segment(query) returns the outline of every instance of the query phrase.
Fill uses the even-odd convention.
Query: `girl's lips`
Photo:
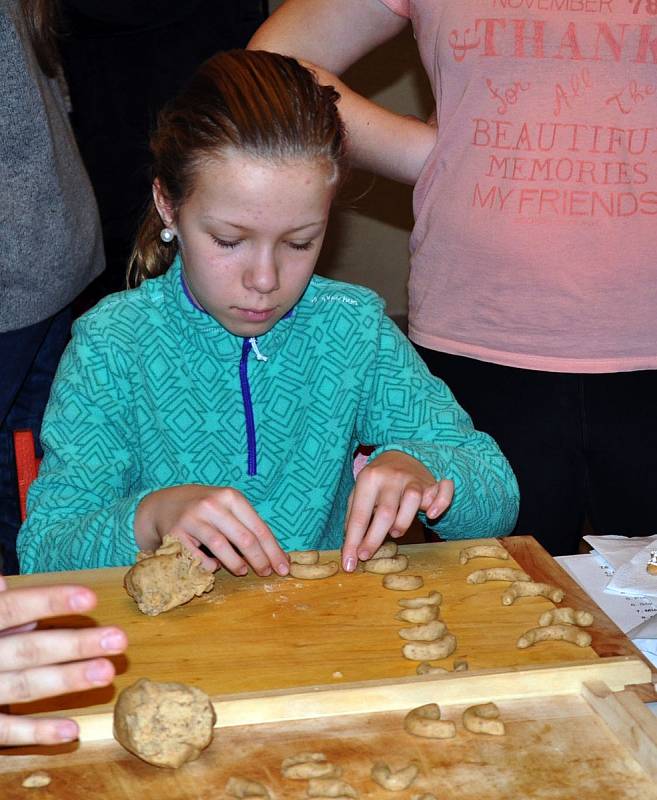
[[[237,307],[235,310],[239,316],[246,320],[254,322],[262,322],[268,320],[274,313],[276,309],[254,310],[256,309],[241,308]]]

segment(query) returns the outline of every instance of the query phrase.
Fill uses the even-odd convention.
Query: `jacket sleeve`
[[[399,450],[419,459],[438,479],[449,478],[455,482],[454,501],[439,520],[429,524],[445,539],[503,536],[513,529],[518,514],[519,496],[517,482],[509,464],[492,437],[474,429],[471,419],[459,405],[445,383],[431,374],[410,343],[387,317],[382,316],[378,347],[365,384],[359,407],[357,436],[363,444],[376,446],[369,460],[388,450]]]
[[[134,441],[134,413],[124,353],[112,356],[105,337],[92,334],[86,319],[75,324],[73,338],[60,363],[44,418],[41,437],[44,449],[44,457],[37,477],[28,494],[28,516],[19,533],[17,545],[22,572],[42,572],[125,565],[133,562],[137,551],[133,530],[134,516],[138,504],[149,491],[136,491],[139,476],[138,443]]]

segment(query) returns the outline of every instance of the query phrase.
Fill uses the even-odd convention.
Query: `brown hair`
[[[28,32],[40,67],[46,76],[54,79],[59,66],[59,53],[57,45],[58,27],[60,10],[59,5],[59,0],[21,0],[21,8]]]
[[[290,57],[262,51],[234,50],[217,54],[201,66],[185,90],[160,113],[156,129],[151,138],[150,147],[154,159],[153,174],[175,213],[193,190],[196,170],[206,159],[219,158],[230,148],[252,157],[275,163],[315,160],[324,161],[336,177],[341,175],[345,152],[345,132],[335,104],[340,97],[333,88],[320,86],[312,73]],[[129,267],[128,284],[137,286],[142,280],[164,274],[173,261],[177,251],[176,241],[166,245],[158,237],[163,225],[152,201],[137,236]]]

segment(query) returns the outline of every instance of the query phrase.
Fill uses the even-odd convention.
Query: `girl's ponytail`
[[[139,285],[143,280],[163,275],[172,264],[178,249],[176,239],[167,244],[161,240],[160,235],[163,224],[153,201],[151,200],[145,216],[138,231],[133,249],[129,259],[128,266],[127,280],[128,288],[133,288]]]

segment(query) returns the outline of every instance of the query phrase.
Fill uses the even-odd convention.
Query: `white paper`
[[[593,552],[588,554],[557,557],[556,559],[597,604],[615,623],[627,635],[640,625],[642,626],[640,633],[642,639],[657,639],[657,599],[650,597],[641,597],[610,593],[605,591],[608,581],[614,574],[614,569],[597,553]]]
[[[655,551],[655,544],[649,544],[644,549],[639,551],[630,561],[617,569],[607,586],[607,591],[640,596],[649,596],[657,599],[657,575],[648,572],[646,566],[651,557],[651,553]]]
[[[597,536],[592,534],[583,537],[610,565],[613,570],[617,570],[632,559],[638,552],[651,545],[653,549],[657,549],[657,535],[646,537],[629,537],[614,535]]]

